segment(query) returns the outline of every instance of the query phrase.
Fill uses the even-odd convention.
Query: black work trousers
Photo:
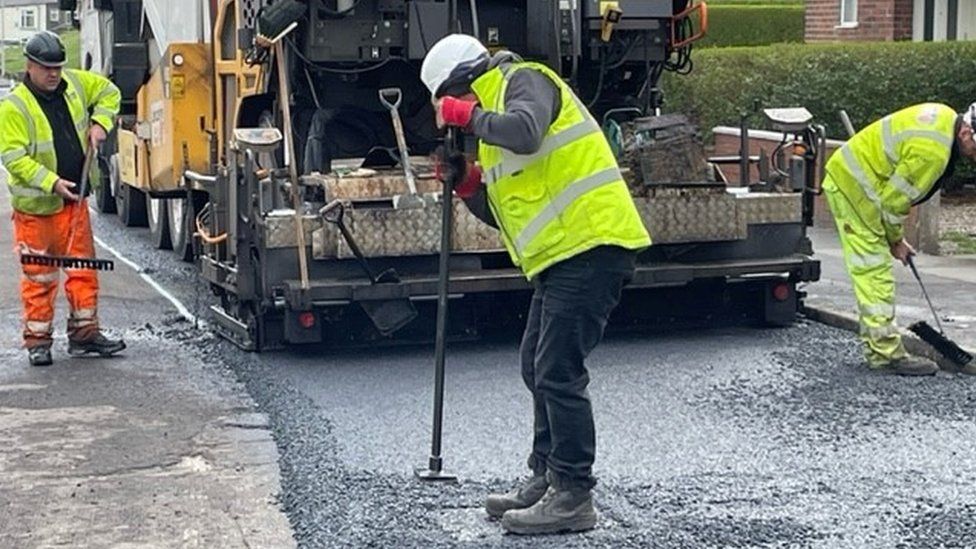
[[[613,246],[601,246],[556,264],[537,276],[521,348],[522,373],[525,384],[532,393],[534,409],[534,438],[528,464],[535,474],[549,473],[551,481],[557,488],[590,489],[596,484],[591,471],[595,455],[595,432],[592,409],[588,391],[589,375],[583,361],[601,340],[610,314],[619,302],[622,288],[634,274],[636,252]]]

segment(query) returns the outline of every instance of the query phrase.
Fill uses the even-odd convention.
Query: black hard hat
[[[49,31],[40,31],[32,36],[27,42],[24,47],[24,54],[26,58],[39,64],[48,67],[62,67],[66,62],[66,51],[63,43],[58,35]]]

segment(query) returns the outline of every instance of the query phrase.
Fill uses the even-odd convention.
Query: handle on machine
[[[708,8],[706,2],[700,2],[673,16],[671,23],[671,49],[679,49],[701,39],[707,34],[708,24]],[[685,20],[691,17],[693,12],[697,12],[698,18],[698,31],[689,37],[679,40],[676,33],[677,26]]]

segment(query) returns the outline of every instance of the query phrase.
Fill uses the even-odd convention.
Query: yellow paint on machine
[[[123,181],[141,189],[162,192],[180,189],[183,172],[187,169],[207,173],[211,171],[211,142],[207,129],[213,128],[213,69],[210,45],[194,43],[173,43],[166,51],[159,66],[137,94],[137,122],[135,132],[120,132],[120,165]]]
[[[134,132],[119,128],[118,133],[119,165],[119,170],[121,181],[126,184],[137,187],[142,187],[140,175],[146,171],[144,165],[140,166],[140,163],[144,163],[147,158],[145,154],[143,145]]]

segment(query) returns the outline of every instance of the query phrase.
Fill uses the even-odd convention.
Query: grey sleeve
[[[471,127],[474,135],[489,144],[504,148],[518,154],[532,154],[539,150],[550,125],[555,121],[561,107],[559,89],[547,76],[536,70],[526,68],[516,71],[508,85],[505,96],[505,113],[491,113],[476,107],[473,115]]]

